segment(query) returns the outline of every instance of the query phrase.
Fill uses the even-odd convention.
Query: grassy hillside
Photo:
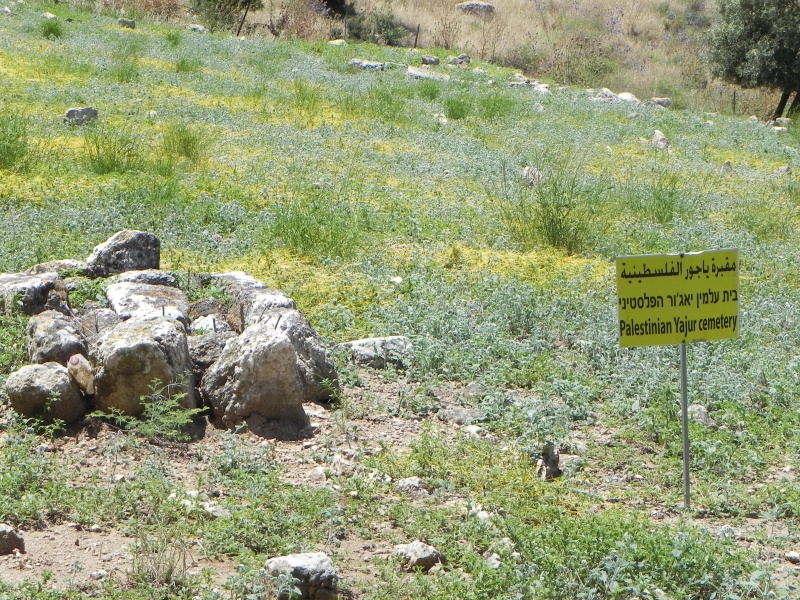
[[[705,54],[705,39],[716,16],[716,1],[674,0],[494,0],[494,13],[463,12],[453,0],[354,0],[354,14],[333,21],[313,13],[304,0],[273,0],[247,17],[246,35],[278,35],[282,38],[325,39],[344,37],[398,45],[447,48],[524,71],[527,75],[559,84],[609,88],[618,92],[627,91],[644,98],[670,96],[677,107],[767,117],[777,103],[777,94],[770,90],[741,90],[710,77]]]
[[[764,598],[796,595],[797,580],[785,578],[783,554],[798,547],[798,408],[798,231],[800,184],[784,167],[797,168],[800,136],[739,117],[590,100],[594,93],[577,86],[539,95],[530,87],[508,87],[516,72],[476,60],[467,68],[436,67],[449,81],[409,79],[404,64],[420,65],[420,54],[373,45],[243,39],[199,33],[140,19],[135,30],[121,29],[111,14],[31,1],[0,15],[0,272],[18,271],[51,258],[85,258],[94,246],[121,228],[150,230],[162,239],[163,266],[179,273],[239,268],[288,293],[331,344],[370,335],[407,335],[416,348],[410,369],[380,375],[402,393],[374,398],[365,391],[370,376],[342,365],[347,393],[333,417],[346,434],[348,420],[379,414],[425,420],[443,406],[443,394],[477,381],[486,387],[480,397],[462,401],[487,413],[489,438],[444,437],[434,424],[403,453],[389,448],[360,458],[365,469],[334,478],[340,489],[308,490],[280,482],[280,465],[264,457],[256,440],[230,438],[220,456],[194,450],[214,473],[195,485],[224,488],[235,516],[207,522],[181,509],[168,494],[189,484],[171,474],[168,458],[155,451],[133,480],[108,491],[103,477],[75,482],[69,456],[37,452],[43,439],[9,416],[0,482],[0,520],[25,528],[69,521],[195,543],[211,555],[243,566],[239,577],[217,596],[203,579],[144,577],[103,584],[103,590],[49,592],[48,585],[4,589],[6,597],[245,598],[259,587],[258,567],[268,556],[322,546],[333,530],[381,541],[428,540],[451,557],[440,575],[402,574],[395,558],[381,560],[369,584],[346,583],[355,598]],[[677,353],[673,347],[619,350],[612,260],[616,255],[730,248],[740,249],[742,330],[740,339],[690,347],[690,402],[704,405],[718,427],[691,424],[694,512],[682,515]],[[579,457],[566,477],[554,483],[538,481],[530,457],[546,440]],[[0,381],[25,361],[21,316],[0,316]],[[373,469],[396,479],[417,474],[434,490],[431,503],[394,499],[390,483],[365,475]],[[96,106],[100,122],[90,126],[66,126],[61,117],[70,106]],[[353,57],[385,61],[390,67],[374,73],[349,66]],[[460,510],[479,503],[494,515],[489,525]],[[757,532],[736,540],[719,529],[754,524]],[[671,152],[655,150],[650,140],[657,129],[671,140]],[[532,187],[520,174],[526,166],[540,170],[544,184]],[[505,565],[493,570],[484,560],[496,551]],[[331,465],[333,450],[315,456],[321,466]],[[429,48],[444,63],[453,51]],[[253,507],[271,505],[270,518]]]

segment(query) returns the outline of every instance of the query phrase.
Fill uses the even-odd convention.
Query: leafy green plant
[[[500,91],[496,91],[491,93],[479,96],[477,103],[477,113],[483,119],[490,121],[503,118],[512,115],[517,109],[517,99],[508,94]]]
[[[164,440],[169,441],[185,441],[191,438],[186,429],[203,410],[199,408],[186,408],[181,404],[186,392],[172,392],[173,385],[164,385],[160,382],[156,381],[151,384],[151,393],[141,398],[143,405],[142,414],[138,417],[129,416],[116,411],[109,414],[99,411],[92,412],[89,417],[109,420],[126,430],[133,432],[151,442]]]
[[[118,83],[130,83],[137,80],[140,74],[137,66],[135,62],[126,60],[115,62],[110,71],[111,78]]]
[[[301,592],[298,586],[299,581],[294,579],[290,574],[282,573],[276,577],[272,576],[263,569],[249,569],[243,565],[240,565],[236,574],[229,578],[223,587],[231,593],[230,600],[249,600],[259,598],[273,597],[288,600],[294,600],[300,597]]]
[[[392,46],[399,46],[409,34],[408,30],[397,23],[394,15],[390,12],[365,12],[346,18],[346,34],[350,39],[377,43]]]
[[[132,585],[145,585],[160,588],[166,587],[171,588],[182,587],[186,579],[189,561],[189,552],[184,542],[165,532],[160,532],[154,535],[142,530],[139,533],[137,541],[131,548],[132,562],[128,578]]]
[[[324,194],[314,193],[310,197],[276,205],[272,211],[274,216],[271,227],[274,238],[282,245],[304,256],[338,258],[352,257],[365,243],[364,232],[371,227],[372,217],[366,206],[355,204],[343,199],[327,198]]]
[[[107,125],[94,125],[86,128],[84,135],[84,157],[90,169],[97,174],[105,174],[115,172],[126,172],[140,169],[144,164],[142,141],[137,135],[125,129],[116,130]]]
[[[426,100],[431,101],[435,100],[441,96],[442,91],[442,87],[440,83],[436,81],[428,79],[422,79],[417,85],[417,92],[420,97]]]
[[[191,4],[193,12],[199,15],[206,26],[212,31],[231,30],[235,24],[239,22],[244,11],[249,7],[249,11],[255,11],[264,7],[263,0],[192,0]]]

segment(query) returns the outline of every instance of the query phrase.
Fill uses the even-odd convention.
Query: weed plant
[[[198,59],[190,57],[179,57],[175,63],[175,70],[179,73],[192,73],[200,71],[202,68],[202,62]]]
[[[115,172],[122,173],[141,169],[144,164],[143,143],[137,134],[127,130],[117,130],[107,125],[94,125],[86,128],[84,135],[84,158],[89,168],[95,173],[101,175]]]
[[[40,22],[40,32],[42,36],[47,39],[56,39],[64,37],[64,28],[60,21],[53,19],[46,19]]]
[[[112,411],[111,415],[100,412],[90,413],[90,418],[107,419],[126,430],[131,431],[151,442],[165,441],[188,441],[190,437],[186,429],[203,410],[195,408],[186,408],[184,404],[186,393],[182,391],[176,392],[172,388],[182,390],[184,386],[164,385],[160,382],[156,381],[151,384],[151,393],[141,398],[143,408],[141,417],[135,417]]]
[[[186,158],[190,163],[196,166],[203,162],[207,157],[206,149],[207,145],[204,135],[197,128],[183,123],[179,122],[167,125],[164,132],[161,145],[163,153],[169,156]]]
[[[446,98],[443,103],[444,107],[444,113],[447,118],[451,120],[460,120],[469,116],[472,111],[472,107],[469,101],[463,97],[452,97],[450,98]]]
[[[604,226],[602,213],[604,201],[605,188],[601,185],[591,185],[584,179],[582,163],[574,159],[567,152],[556,158],[550,158],[545,155],[539,156],[534,162],[535,175],[528,177],[527,185],[518,181],[510,181],[509,176],[505,174],[498,206],[499,219],[507,227],[510,237],[524,249],[531,249],[542,243],[561,249],[570,254],[591,251]]]
[[[28,119],[19,114],[7,113],[0,116],[0,169],[10,169],[23,166],[32,152]]]

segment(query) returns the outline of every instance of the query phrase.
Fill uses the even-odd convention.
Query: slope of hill
[[[542,89],[482,60],[447,67],[450,50],[387,48],[369,44],[233,39],[139,19],[136,29],[121,28],[115,17],[66,4],[14,3],[0,17],[0,271],[18,271],[52,258],[84,258],[96,244],[123,227],[152,231],[162,239],[164,267],[181,273],[239,268],[288,293],[330,344],[369,335],[406,334],[416,348],[409,368],[376,373],[340,363],[345,392],[339,407],[320,413],[326,424],[316,439],[289,445],[209,431],[204,441],[161,447],[104,427],[96,443],[83,430],[62,435],[7,414],[0,470],[0,519],[26,531],[60,536],[68,523],[134,539],[131,562],[120,561],[116,575],[92,580],[77,556],[73,577],[61,565],[53,582],[45,575],[26,584],[8,574],[23,559],[6,559],[1,594],[16,598],[257,598],[273,584],[259,570],[267,557],[303,550],[326,549],[342,570],[342,595],[357,598],[764,598],[797,596],[797,577],[785,557],[798,550],[798,379],[797,255],[800,190],[794,173],[800,142],[793,124],[779,129],[741,117],[691,112],[623,101],[580,87]],[[683,514],[677,360],[674,347],[619,349],[612,259],[618,255],[734,248],[741,252],[741,335],[735,340],[690,346],[690,401],[706,408],[711,421],[691,424],[694,511]],[[433,573],[405,573],[390,548],[416,539],[435,545],[448,560]],[[0,382],[24,361],[24,318],[0,315]],[[537,479],[534,462],[546,441],[575,458],[557,482]],[[479,409],[487,418],[476,435],[433,418],[443,408],[455,405]],[[218,496],[228,515],[213,519],[181,501],[190,490]],[[61,118],[72,105],[98,108],[98,122],[71,126]],[[428,495],[413,498],[396,491],[391,482],[420,476]],[[407,66],[422,68],[423,54],[442,60],[423,80],[409,76]],[[73,303],[102,299],[102,290],[86,286],[73,293]],[[305,484],[313,465],[329,470],[320,487]],[[656,129],[670,139],[669,151],[653,147]],[[351,59],[378,61],[383,69],[359,69]],[[184,561],[208,564],[214,572],[192,573]]]

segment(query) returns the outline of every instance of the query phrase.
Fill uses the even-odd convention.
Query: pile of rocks
[[[148,232],[122,231],[96,247],[86,261],[63,260],[37,265],[26,273],[0,274],[0,309],[8,313],[18,310],[31,317],[26,331],[29,364],[7,377],[6,390],[13,408],[22,415],[71,423],[80,420],[89,408],[138,416],[158,385],[160,394],[175,398],[187,409],[207,405],[218,422],[229,428],[244,428],[266,437],[293,438],[304,436],[310,423],[302,407],[303,402],[326,401],[337,391],[337,371],[324,343],[307,319],[296,310],[294,300],[241,272],[209,274],[193,279],[194,288],[223,290],[226,302],[207,297],[191,304],[173,274],[160,270],[160,240]],[[108,307],[90,303],[73,312],[68,294],[88,279],[102,278]]]

